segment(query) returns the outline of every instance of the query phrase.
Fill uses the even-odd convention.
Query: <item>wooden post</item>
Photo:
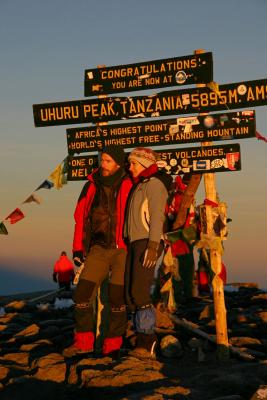
[[[212,270],[215,275],[212,281],[213,294],[216,331],[217,348],[218,358],[221,360],[225,360],[229,358],[229,348],[227,326],[226,312],[224,296],[224,288],[222,279],[218,275],[221,271],[222,264],[220,252],[216,249],[210,249],[210,261]],[[204,182],[206,199],[210,200],[216,203],[218,202],[215,184],[215,173],[204,173]],[[213,222],[211,219],[211,213],[207,213],[207,235],[213,235]],[[194,51],[196,55],[206,51],[199,49]],[[211,145],[211,142],[204,142],[203,146]],[[205,86],[205,84],[197,84],[197,87]]]

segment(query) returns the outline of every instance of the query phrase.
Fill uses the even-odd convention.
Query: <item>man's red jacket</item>
[[[98,171],[94,171],[93,173],[88,176],[88,182],[84,186],[77,203],[74,215],[75,223],[74,235],[73,242],[73,252],[77,251],[81,251],[85,254],[87,249],[85,249],[84,243],[85,237],[86,223],[91,207],[96,191],[96,187],[93,178],[93,174]],[[132,182],[130,178],[126,176],[126,177],[122,179],[122,182],[119,189],[116,202],[117,219],[116,230],[116,244],[117,248],[126,248],[123,238],[123,230],[126,206],[127,200],[130,190],[132,186]]]
[[[56,262],[54,266],[54,273],[55,275],[56,273],[58,282],[62,283],[66,283],[71,282],[74,278],[74,267],[72,263],[66,255],[61,255],[59,259]]]

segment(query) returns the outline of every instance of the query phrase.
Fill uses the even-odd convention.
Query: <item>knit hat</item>
[[[125,155],[123,147],[119,145],[112,144],[105,146],[102,150],[102,154],[105,153],[109,155],[119,166],[123,167],[125,163]]]
[[[144,148],[140,147],[139,148],[135,148],[130,154],[128,158],[130,162],[131,159],[138,161],[140,164],[146,168],[150,167],[151,165],[156,164],[157,158],[157,156],[155,152],[148,148]]]

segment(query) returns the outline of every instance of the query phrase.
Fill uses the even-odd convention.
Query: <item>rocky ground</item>
[[[200,400],[226,400],[267,399],[267,293],[253,287],[240,286],[238,291],[224,293],[227,311],[229,341],[231,345],[230,358],[225,361],[219,361],[214,343],[215,325],[212,300],[209,296],[197,298],[191,303],[180,305],[173,321],[165,314],[158,311],[158,325],[157,332],[161,345],[156,360],[141,360],[128,355],[126,350],[117,360],[97,355],[87,358],[65,359],[61,353],[72,341],[73,325],[73,308],[56,309],[53,296],[37,301],[31,301],[32,296],[22,298],[0,298],[0,400],[7,400],[78,400],[101,399],[128,400],[138,399],[153,400],[169,399]],[[129,347],[129,339],[125,344]]]

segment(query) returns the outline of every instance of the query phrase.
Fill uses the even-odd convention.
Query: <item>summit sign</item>
[[[177,86],[200,83],[207,83],[213,81],[213,69],[212,52],[198,54],[174,58],[163,59],[151,61],[132,64],[113,66],[109,67],[103,66],[93,69],[86,69],[84,77],[84,92],[85,96],[94,96],[102,94],[108,94],[166,87]]]
[[[67,135],[68,153],[71,154],[98,151],[104,147],[111,144],[120,145],[124,147],[147,146],[159,146],[164,145],[214,141],[251,138],[255,136],[256,129],[255,114],[254,110],[248,110],[229,113],[212,114],[186,117],[181,117],[174,119],[165,119],[116,124],[72,128],[66,129]]]
[[[219,85],[216,92],[206,87],[168,91],[148,96],[122,97],[112,97],[55,103],[39,104],[33,105],[34,122],[36,127],[61,125],[92,122],[92,123],[113,121],[122,119],[160,117],[170,115],[177,115],[198,113],[235,109],[239,109],[257,106],[262,106],[267,104],[267,79],[250,81]]]

